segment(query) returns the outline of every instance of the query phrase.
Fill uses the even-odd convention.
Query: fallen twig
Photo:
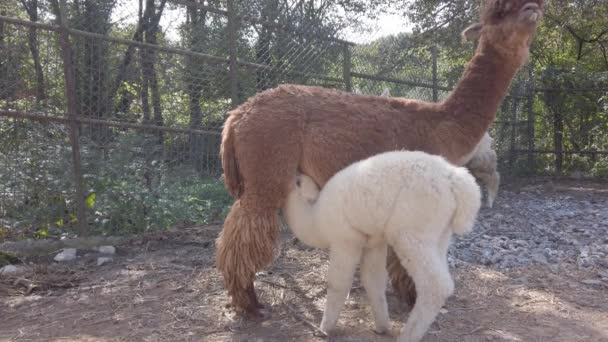
[[[304,318],[294,309],[290,306],[290,305],[286,304],[285,305],[294,318],[298,319],[298,320],[307,325],[315,331],[315,332],[324,337],[327,337],[328,335],[315,325],[315,324]]]
[[[279,287],[285,289],[290,289],[287,286],[280,284],[267,280],[262,279],[258,279],[259,282],[265,283],[270,285],[273,286]]]

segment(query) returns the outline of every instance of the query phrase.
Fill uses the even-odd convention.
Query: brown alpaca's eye
[[[297,179],[296,182],[297,187],[300,187],[301,186],[301,182],[300,179]]]

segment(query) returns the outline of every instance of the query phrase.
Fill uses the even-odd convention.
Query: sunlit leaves
[[[85,202],[87,207],[91,209],[94,207],[95,203],[96,195],[95,193],[91,193],[86,199]]]

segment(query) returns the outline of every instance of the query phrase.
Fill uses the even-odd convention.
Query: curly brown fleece
[[[273,246],[278,237],[278,213],[287,195],[291,181],[298,171],[310,176],[321,186],[339,170],[354,162],[382,152],[401,149],[418,150],[443,156],[452,163],[461,164],[463,157],[474,149],[495,118],[495,114],[508,89],[512,78],[528,57],[529,43],[537,25],[521,24],[523,7],[533,2],[542,8],[542,0],[490,0],[484,5],[481,24],[472,25],[465,33],[467,37],[479,36],[479,45],[456,88],[446,100],[440,103],[430,103],[407,99],[364,96],[319,87],[284,85],[258,94],[231,112],[225,124],[222,134],[221,154],[226,187],[237,200],[226,220],[221,234],[217,241],[217,264],[236,309],[254,313],[261,307],[252,288],[256,272],[272,261]],[[415,299],[415,290],[410,278],[391,253],[389,267],[394,285],[404,298]]]

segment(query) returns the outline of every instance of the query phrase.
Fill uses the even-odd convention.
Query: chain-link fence
[[[9,0],[0,9],[0,232],[43,236],[64,234],[78,227],[81,233],[94,232],[139,231],[187,222],[212,222],[221,217],[229,200],[218,178],[222,172],[219,160],[220,128],[229,110],[259,91],[284,83],[312,84],[375,95],[387,89],[392,95],[435,101],[445,98],[453,85],[440,81],[437,70],[442,58],[437,48],[429,49],[429,59],[404,61],[405,70],[383,65],[383,51],[373,42],[357,45],[335,37],[336,31],[316,20],[270,17],[275,9],[236,8],[234,2],[170,0],[24,1]],[[589,90],[575,90],[580,97],[556,86],[556,74],[537,76],[526,68],[517,76],[492,128],[502,173],[567,171],[606,172],[606,135],[607,82],[600,78]],[[542,125],[544,120],[552,120],[554,125]]]

